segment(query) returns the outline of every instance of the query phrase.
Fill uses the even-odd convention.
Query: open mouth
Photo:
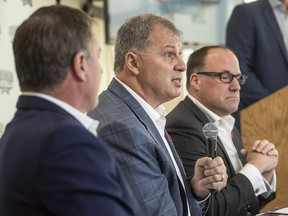
[[[177,84],[181,84],[181,79],[172,79],[172,83],[173,82]]]

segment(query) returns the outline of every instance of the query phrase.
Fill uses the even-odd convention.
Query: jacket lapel
[[[241,153],[240,155],[240,151],[243,147],[243,145],[241,135],[239,131],[235,126],[233,130],[233,135],[232,139],[234,144],[239,156],[240,160],[242,163],[242,165],[245,165],[247,162],[245,156],[244,157]]]
[[[138,102],[121,84],[114,78],[113,79],[108,87],[108,89],[124,101],[131,110],[143,125],[151,136],[160,147],[166,152],[168,157],[169,154],[165,145],[156,127],[153,122],[149,116],[143,108]]]

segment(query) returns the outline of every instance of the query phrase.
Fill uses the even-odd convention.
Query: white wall
[[[5,127],[7,123],[12,117],[16,109],[15,106],[18,96],[20,93],[14,65],[14,60],[12,46],[12,42],[16,28],[25,18],[29,16],[32,11],[31,4],[22,1],[0,0],[0,138],[2,135]]]

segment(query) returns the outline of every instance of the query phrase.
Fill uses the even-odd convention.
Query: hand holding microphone
[[[207,157],[199,158],[196,162],[194,175],[192,179],[192,187],[195,194],[199,197],[203,197],[208,194],[212,192],[220,191],[222,188],[226,187],[227,181],[227,177],[226,168],[223,161],[221,157],[217,157],[217,143],[218,129],[213,123],[209,123],[203,126],[203,133],[207,139]]]
[[[219,191],[222,187],[226,186],[227,176],[226,172],[226,168],[222,159],[223,158],[217,157],[217,138],[219,131],[215,124],[211,122],[208,123],[203,126],[203,133],[206,138],[206,142],[207,156],[212,158],[213,159],[211,163],[210,164],[205,166],[204,174],[208,177],[213,177],[212,180],[211,185],[213,186],[217,185],[221,187],[212,188],[211,191]],[[220,182],[221,186],[219,184]],[[221,170],[220,172],[218,171]]]

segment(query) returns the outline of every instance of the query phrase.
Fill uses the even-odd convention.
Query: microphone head
[[[206,124],[203,127],[203,133],[206,138],[217,138],[218,134],[218,128],[214,125],[215,124],[210,122]]]

